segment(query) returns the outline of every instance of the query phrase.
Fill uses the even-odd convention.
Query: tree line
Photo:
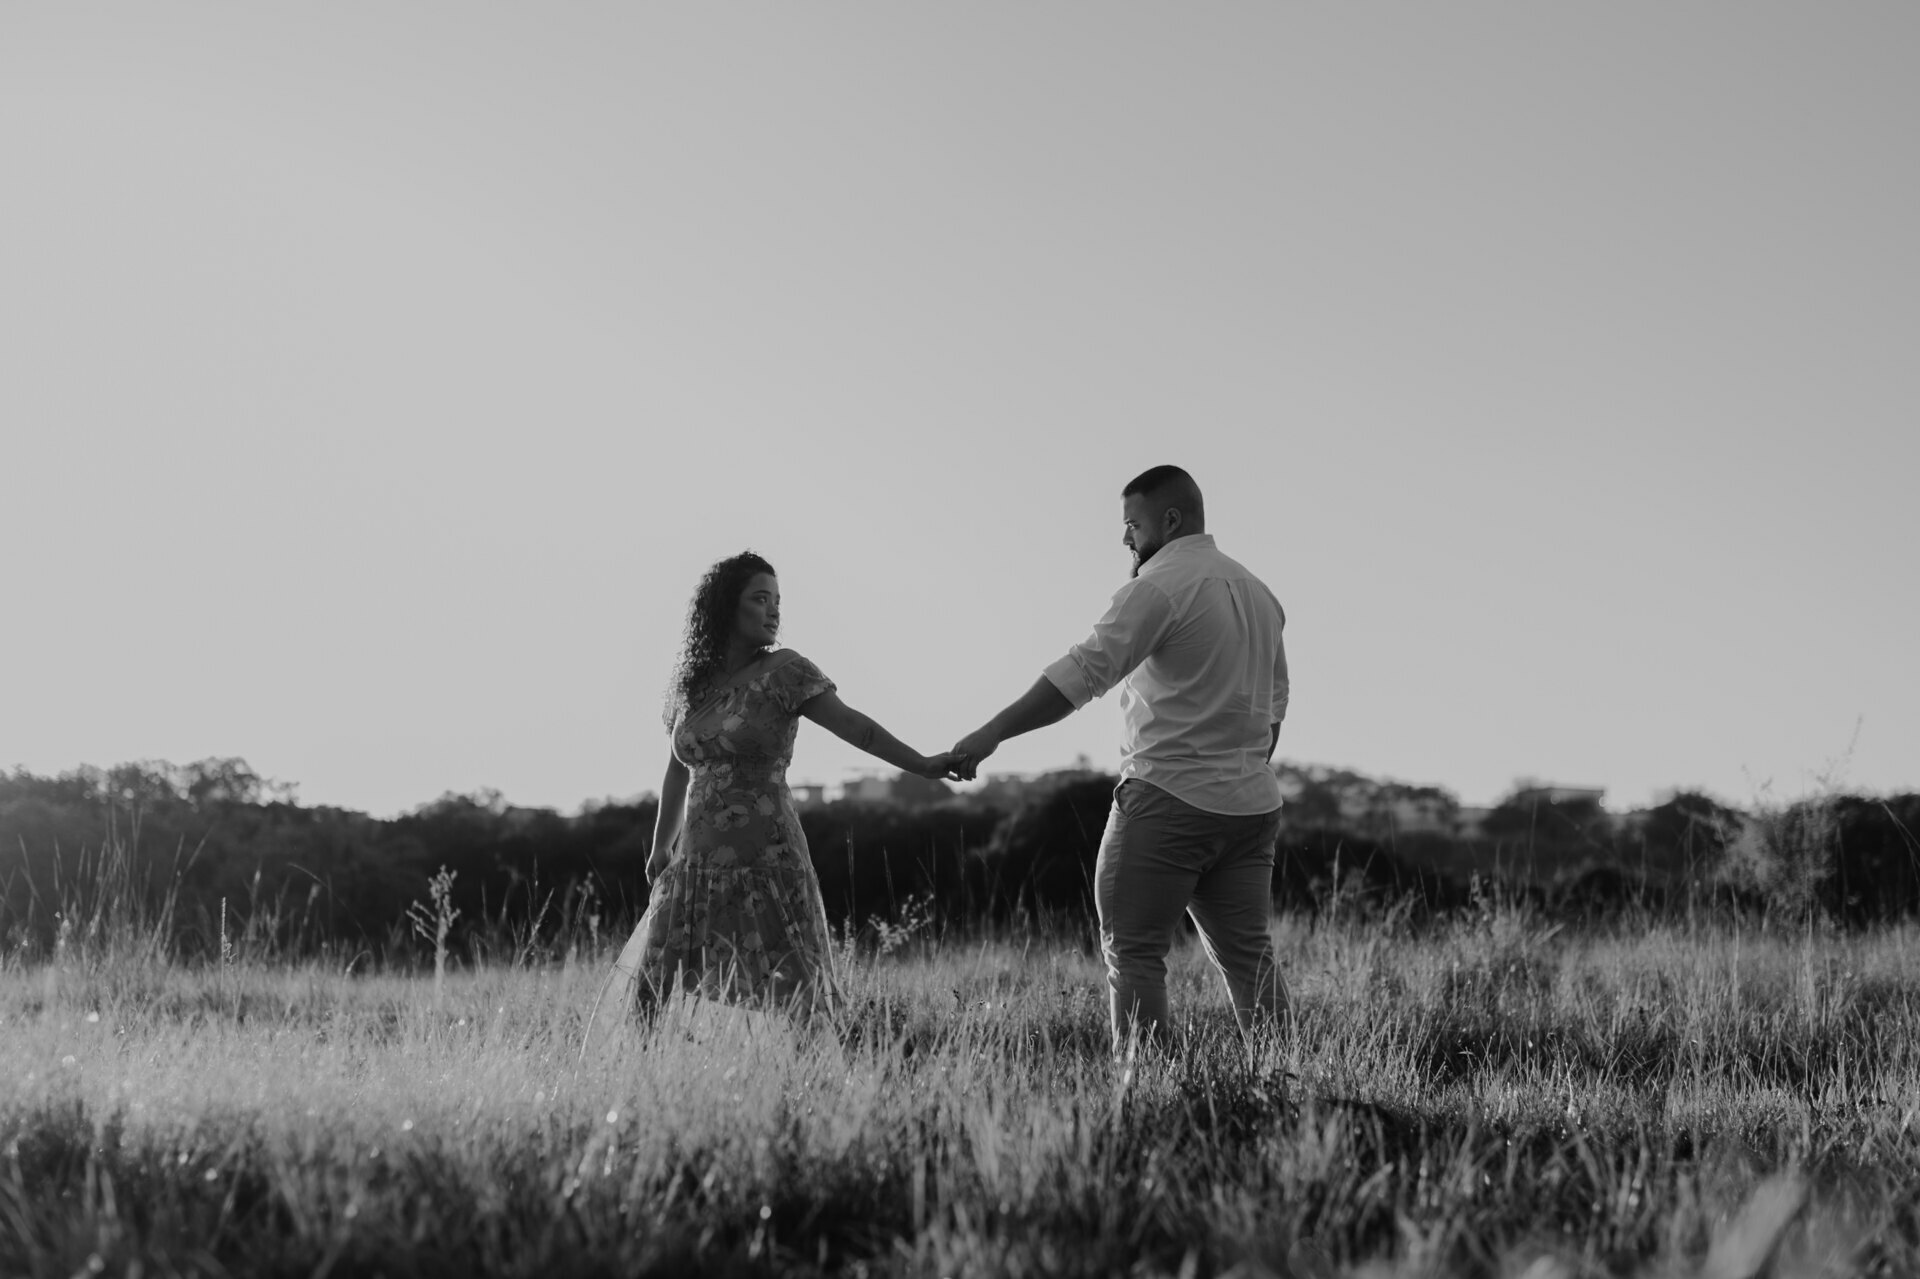
[[[20,769],[0,776],[0,943],[9,949],[55,947],[114,915],[164,925],[173,948],[194,955],[259,945],[280,953],[336,949],[392,956],[410,950],[408,914],[442,871],[467,944],[544,949],[613,939],[631,928],[646,904],[644,873],[657,807],[652,797],[587,805],[575,814],[513,805],[496,792],[449,794],[392,819],[298,802],[292,788],[264,779],[238,758],[179,765],[147,762],[40,777]],[[1276,854],[1275,905],[1308,913],[1399,908],[1426,914],[1465,906],[1489,890],[1529,899],[1546,912],[1569,915],[1716,910],[1860,923],[1920,913],[1920,797],[1822,796],[1762,812],[1742,812],[1700,794],[1684,793],[1623,819],[1584,799],[1549,801],[1518,795],[1487,813],[1471,836],[1439,831],[1404,833],[1347,817],[1322,795],[1288,806]],[[829,918],[858,938],[899,938],[901,927],[1015,925],[1053,918],[1080,924],[1092,913],[1092,870],[1115,778],[1077,773],[999,808],[962,795],[909,806],[833,802],[801,813]]]

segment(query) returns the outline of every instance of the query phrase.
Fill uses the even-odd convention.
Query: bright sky
[[[980,724],[1086,630],[1126,575],[1118,490],[1137,471],[1174,461],[1199,478],[1219,545],[1263,576],[1287,606],[1295,692],[1280,754],[1496,798],[1520,775],[1608,787],[1615,808],[1695,785],[1736,803],[1809,791],[1821,773],[1862,791],[1919,789],[1920,476],[1920,8],[1910,5],[1101,4],[6,5],[0,30],[0,762],[50,774],[84,763],[239,755],[313,802],[391,813],[479,786],[557,808],[657,788],[667,753],[658,707],[690,590],[706,563],[751,546],[781,569],[787,640],[836,677],[846,700],[929,752]],[[1112,699],[1004,748],[990,771],[1114,762],[1119,718]],[[879,763],[806,726],[791,778],[832,783]]]

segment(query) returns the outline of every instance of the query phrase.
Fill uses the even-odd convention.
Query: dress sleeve
[[[797,713],[802,705],[823,693],[836,691],[836,685],[810,660],[796,653],[773,672],[769,681],[769,691],[775,702],[789,713]]]

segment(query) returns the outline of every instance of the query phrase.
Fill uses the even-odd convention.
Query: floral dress
[[[810,660],[790,652],[776,655],[762,672],[674,715],[672,749],[690,773],[682,831],[670,861],[653,885],[650,903],[620,962],[633,984],[632,999],[644,1009],[675,988],[724,1001],[762,1006],[831,1005],[836,998],[828,928],[822,897],[785,775],[796,736],[801,705],[836,686]]]

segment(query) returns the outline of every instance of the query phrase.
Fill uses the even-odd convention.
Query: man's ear
[[[1179,529],[1183,519],[1183,512],[1177,507],[1170,506],[1165,511],[1162,518],[1164,534],[1171,536]]]

